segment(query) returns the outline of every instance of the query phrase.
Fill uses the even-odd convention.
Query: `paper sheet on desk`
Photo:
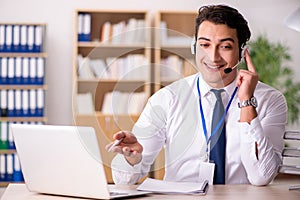
[[[147,178],[141,185],[137,187],[137,190],[148,191],[154,192],[157,193],[175,193],[201,195],[205,195],[207,191],[208,187],[208,182],[206,181],[197,183],[193,182],[175,182],[165,181],[149,178]]]

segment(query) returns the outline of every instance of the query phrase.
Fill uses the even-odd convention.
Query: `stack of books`
[[[116,23],[111,23],[110,21],[106,21],[101,27],[100,38],[100,42],[106,43],[117,44],[141,44],[145,42],[145,20],[143,19],[130,18],[130,19],[126,21],[124,20],[121,21]]]
[[[109,57],[105,60],[101,59],[91,59],[88,57],[83,57],[82,55],[78,55],[78,74],[79,78],[91,80],[96,79],[101,79],[124,80],[147,80],[148,59],[142,54],[131,54],[124,57]]]
[[[170,28],[167,27],[167,22],[163,21],[160,24],[160,39],[161,45],[173,45],[190,47],[193,41],[193,36],[189,36],[184,34],[180,32],[175,31]]]
[[[279,171],[280,173],[295,174],[300,175],[300,131],[298,130],[287,130],[284,135],[284,139],[287,140],[294,141],[292,142],[296,143],[295,147],[286,147],[284,148],[282,153],[283,159],[283,164],[280,168]],[[292,164],[288,164],[290,163],[286,160],[290,158],[294,159],[293,160]]]
[[[123,115],[121,114],[137,115],[141,113],[147,101],[147,96],[145,92],[136,92],[130,93],[126,92],[114,91],[113,92],[109,92],[105,93],[104,98],[104,99],[101,111],[104,114],[118,114]]]

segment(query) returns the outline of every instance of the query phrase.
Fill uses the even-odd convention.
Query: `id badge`
[[[206,162],[200,162],[199,175],[199,181],[202,182],[206,180],[208,181],[211,186],[213,184],[214,172],[215,165],[214,163]]]

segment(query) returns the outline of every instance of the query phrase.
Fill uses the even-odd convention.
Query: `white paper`
[[[137,190],[145,191],[149,191],[159,193],[172,193],[191,194],[202,194],[202,195],[206,194],[206,190],[208,183],[207,181],[201,182],[177,182],[165,181],[149,178],[147,178],[141,185],[137,187]]]

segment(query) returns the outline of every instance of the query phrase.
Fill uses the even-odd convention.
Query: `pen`
[[[111,147],[108,149],[108,152],[111,152],[113,149],[115,147],[121,143],[123,141],[124,137],[122,138],[121,138],[117,140],[115,140]]]

